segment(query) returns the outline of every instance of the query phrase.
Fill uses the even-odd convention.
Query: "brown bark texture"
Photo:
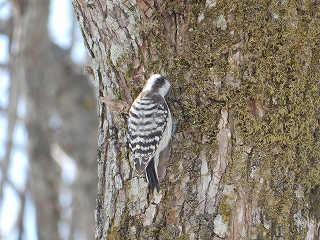
[[[303,1],[295,4],[289,1],[199,1],[131,0],[105,1],[73,0],[73,4],[83,35],[85,45],[91,58],[91,64],[85,69],[94,77],[99,96],[99,125],[98,172],[99,181],[96,211],[95,239],[319,239],[319,208],[316,203],[319,198],[319,75],[319,1]],[[162,73],[168,77],[172,85],[168,101],[176,126],[170,153],[164,153],[159,170],[162,174],[159,193],[150,193],[145,178],[137,176],[132,169],[127,141],[127,109],[138,94],[147,78],[154,73]]]

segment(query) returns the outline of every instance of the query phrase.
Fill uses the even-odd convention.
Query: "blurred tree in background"
[[[92,85],[87,77],[83,75],[83,66],[77,64],[71,59],[71,54],[74,49],[76,21],[72,21],[73,28],[70,33],[71,43],[69,47],[64,49],[54,43],[49,36],[48,23],[50,12],[50,0],[14,0],[1,2],[0,8],[11,8],[8,19],[2,19],[0,23],[0,33],[9,39],[7,48],[0,50],[9,53],[9,60],[1,65],[0,74],[9,74],[9,86],[6,95],[0,98],[8,97],[7,104],[1,104],[1,124],[0,128],[1,136],[5,136],[3,150],[0,161],[1,172],[0,193],[1,213],[0,239],[28,239],[30,228],[35,228],[38,239],[93,239],[94,233],[94,217],[95,201],[97,189],[97,170],[96,153],[98,133],[97,128],[98,124],[95,93]],[[32,205],[34,205],[36,217],[36,226],[32,226]],[[65,27],[66,22],[57,19],[61,24],[61,28]],[[14,196],[15,205],[10,202],[10,196]]]

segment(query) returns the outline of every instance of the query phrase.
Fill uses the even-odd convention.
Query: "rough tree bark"
[[[319,1],[304,1],[297,3],[290,1],[197,1],[133,0],[103,1],[73,0],[73,5],[82,30],[85,44],[92,60],[86,71],[93,75],[99,95],[100,133],[98,155],[98,171],[99,181],[96,214],[96,239],[310,239],[318,239],[320,209],[317,203],[320,194],[319,179],[319,58],[320,34]],[[161,183],[161,192],[153,195],[148,190],[145,179],[137,177],[130,166],[127,142],[126,109],[139,92],[145,81],[153,73],[164,73],[172,82],[172,91],[168,101],[178,128],[172,143],[170,160],[163,165],[167,172]]]

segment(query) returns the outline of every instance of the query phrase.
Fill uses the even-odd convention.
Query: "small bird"
[[[155,74],[148,79],[142,91],[133,103],[130,109],[129,114],[128,128],[129,130],[129,147],[130,145],[132,160],[136,171],[140,176],[145,172],[150,187],[152,191],[156,188],[159,193],[159,189],[158,166],[160,153],[167,147],[171,139],[172,129],[172,119],[170,111],[166,102],[165,97],[169,91],[170,87],[170,83],[167,78],[159,74]]]

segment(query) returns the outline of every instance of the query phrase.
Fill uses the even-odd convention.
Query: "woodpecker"
[[[172,129],[172,119],[170,110],[165,100],[165,97],[169,91],[170,87],[170,83],[168,79],[162,75],[158,74],[154,74],[148,79],[142,91],[133,103],[130,109],[129,114],[128,128],[129,130],[129,144],[131,151],[131,156],[134,167],[139,176],[145,174],[152,192],[155,188],[159,191],[158,167],[160,154],[168,145],[171,139]]]

